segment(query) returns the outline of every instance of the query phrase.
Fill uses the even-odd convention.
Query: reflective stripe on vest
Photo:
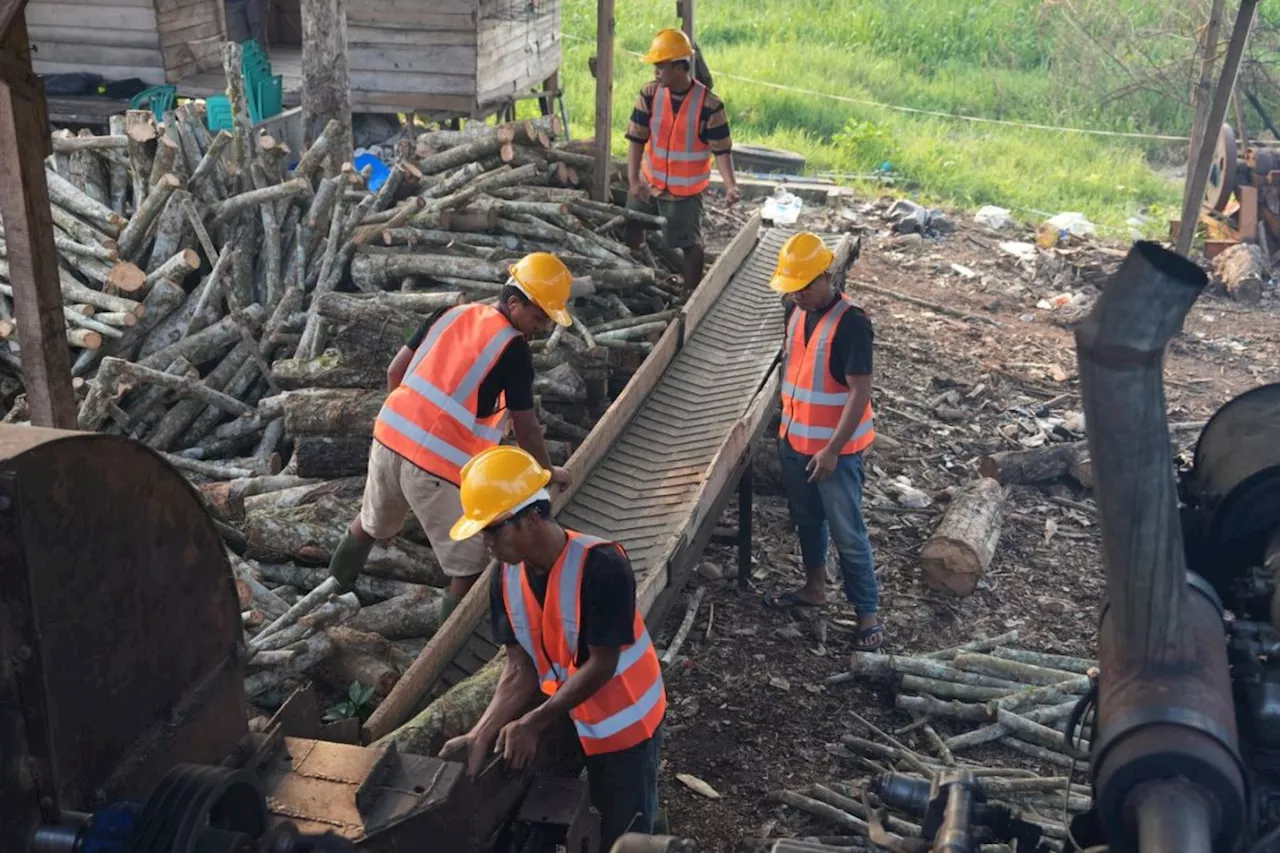
[[[794,309],[786,331],[784,372],[781,387],[782,412],[779,436],[786,439],[799,454],[812,455],[823,449],[835,435],[843,409],[851,394],[847,385],[836,381],[830,372],[830,352],[840,320],[853,305],[848,296],[843,294],[818,322],[807,342],[804,338],[804,310]],[[873,408],[869,403],[853,434],[840,451],[840,455],[849,455],[866,449],[875,437]]]
[[[553,693],[576,671],[580,634],[580,601],[582,574],[591,548],[600,546],[619,547],[616,543],[567,530],[569,540],[548,577],[545,607],[539,604],[526,579],[524,565],[505,564],[502,571],[502,591],[506,612],[518,642],[533,661],[545,693]],[[601,754],[630,748],[652,736],[665,715],[666,695],[659,662],[649,634],[638,611],[634,615],[635,642],[621,649],[612,679],[570,712],[586,755]]]
[[[642,166],[650,186],[678,197],[697,195],[707,188],[710,181],[712,160],[709,146],[699,138],[698,128],[707,93],[705,86],[695,81],[677,111],[672,111],[671,90],[660,86],[655,90],[649,126],[651,135],[646,145]]]
[[[436,320],[415,352],[401,384],[387,398],[374,426],[375,439],[422,469],[457,484],[461,468],[478,452],[501,441],[507,421],[501,394],[498,401],[499,412],[485,418],[478,415],[479,387],[509,343],[519,335],[504,315],[490,306],[470,304],[451,308]]]

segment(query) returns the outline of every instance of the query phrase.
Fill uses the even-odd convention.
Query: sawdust
[[[956,232],[938,240],[894,237],[883,218],[886,202],[860,202],[801,222],[808,228],[858,231],[863,236],[861,257],[849,276],[849,290],[875,323],[877,431],[886,438],[868,455],[866,515],[877,562],[887,650],[914,654],[1017,628],[1020,647],[1087,657],[1096,654],[1096,622],[1105,589],[1096,514],[1090,492],[1072,481],[1013,489],[994,561],[973,596],[961,600],[923,586],[916,557],[954,489],[976,476],[979,459],[988,452],[1084,438],[1071,324],[1082,317],[1129,247],[1123,244],[1081,243],[1053,251],[1018,249],[1028,260],[999,247],[1004,243],[1034,244],[1034,234],[997,234],[953,212]],[[848,713],[852,710],[891,730],[907,725],[911,718],[893,708],[889,688],[861,683],[827,688],[825,678],[846,670],[853,643],[854,616],[833,576],[825,613],[793,616],[763,607],[760,594],[792,588],[802,579],[799,552],[777,478],[776,450],[770,434],[756,458],[752,593],[736,591],[734,549],[712,545],[705,556],[725,579],[694,579],[709,588],[694,630],[666,675],[670,699],[660,796],[674,834],[693,838],[701,851],[739,850],[747,838],[838,834],[834,827],[766,800],[770,791],[837,779],[861,782],[864,773],[839,754],[840,734],[869,735]],[[1211,287],[1197,303],[1165,358],[1169,421],[1199,422],[1237,394],[1278,377],[1277,300],[1271,292],[1256,310],[1238,305]],[[994,320],[999,327],[955,319],[901,300],[858,289],[864,282]],[[908,511],[890,495],[889,482],[902,477],[935,500],[924,510]],[[968,757],[1046,770],[1000,747],[985,747]],[[722,795],[708,800],[674,781],[677,773],[696,775]],[[679,606],[654,633],[660,647],[667,643],[684,613]],[[932,751],[915,732],[902,736],[910,746]],[[1193,430],[1178,434],[1185,453],[1199,433]],[[722,524],[736,525],[736,507],[728,508]],[[945,720],[935,723],[944,737],[955,732]]]

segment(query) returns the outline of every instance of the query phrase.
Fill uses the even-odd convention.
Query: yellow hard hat
[[[655,36],[649,50],[642,58],[643,63],[654,64],[684,59],[692,59],[695,52],[694,46],[687,35],[681,30],[673,28],[669,28],[659,31]]]
[[[507,445],[498,445],[486,449],[473,457],[461,470],[460,496],[463,514],[450,529],[450,538],[458,542],[470,538],[488,526],[509,516],[539,495],[550,480],[552,474],[545,469],[526,451],[518,447]]]
[[[566,307],[571,295],[572,275],[566,265],[555,255],[545,252],[535,252],[526,256],[508,270],[511,277],[528,298],[558,324],[565,327],[572,326],[572,319]]]
[[[772,289],[780,293],[792,293],[803,289],[829,268],[835,256],[818,235],[808,231],[797,233],[788,239],[779,253],[777,266],[769,284]]]

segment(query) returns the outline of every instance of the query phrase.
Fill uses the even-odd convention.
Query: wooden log
[[[152,225],[165,207],[173,193],[182,183],[173,173],[165,173],[152,185],[145,200],[119,234],[119,252],[121,257],[131,260],[138,260],[145,244],[145,239]]]
[[[190,335],[143,358],[139,364],[157,369],[179,356],[185,357],[194,364],[203,364],[219,357],[240,340],[240,329],[234,318],[227,317],[214,324]],[[261,323],[263,312],[262,306],[254,304],[244,309],[245,316],[255,323]]]
[[[943,680],[933,679],[908,674],[902,676],[901,691],[923,693],[939,698],[964,700],[970,702],[982,702],[1010,695],[1008,688],[965,685]]]
[[[87,244],[79,242],[60,230],[55,229],[54,236],[55,246],[64,257],[73,256],[90,258],[105,263],[114,263],[119,261],[118,249],[105,247],[97,243]]]
[[[446,150],[434,155],[424,158],[416,164],[423,175],[433,175],[468,164],[498,153],[503,144],[496,136],[489,138],[482,138]]]
[[[1053,445],[1022,451],[1003,451],[984,457],[980,464],[979,471],[983,477],[995,479],[1003,485],[1030,484],[1052,480],[1067,474],[1071,466],[1089,457],[1088,443],[1083,441]]]
[[[949,748],[955,751],[991,742],[1010,735],[1011,730],[1002,723],[996,722],[972,731],[957,735],[947,739],[946,743]],[[1076,706],[1075,700],[1032,709],[1022,714],[1025,718],[1037,723],[1054,723],[1068,718]]]
[[[971,672],[933,660],[905,656],[860,652],[853,652],[849,671],[860,676],[884,676],[896,673],[909,674],[967,685],[1019,689],[1025,684],[1014,680]]]
[[[46,169],[46,176],[50,199],[54,203],[83,218],[89,223],[105,232],[108,236],[117,237],[126,224],[125,218],[104,204],[96,201],[64,178],[51,170]]]
[[[984,652],[1016,642],[1019,637],[1019,633],[1016,629],[1005,633],[991,637],[982,637],[957,646],[924,654],[920,657],[943,660],[950,660],[958,654],[969,651]]]
[[[385,696],[394,686],[400,676],[400,670],[387,659],[393,655],[399,656],[404,654],[385,640],[341,626],[327,629],[326,633],[335,645],[335,653],[318,668],[317,675],[338,690],[356,682],[374,689],[376,695]],[[381,656],[374,650],[382,650]],[[376,641],[381,639],[382,647]]]
[[[505,650],[500,650],[491,661],[471,676],[455,685],[402,726],[378,739],[371,745],[378,749],[392,743],[398,750],[412,754],[436,756],[449,739],[468,732],[480,718],[492,697],[505,663]]]
[[[497,211],[469,208],[458,210],[441,210],[428,208],[419,213],[410,222],[415,228],[467,233],[493,231],[498,227],[499,218]],[[474,239],[468,236],[468,240]]]
[[[285,509],[247,512],[242,528],[248,544],[247,556],[253,558],[278,559],[282,558],[327,564],[338,544],[346,527],[359,511],[359,502],[326,496],[312,503]],[[365,573],[378,577],[439,587],[447,585],[448,580],[428,548],[400,538],[394,538],[375,545],[365,565]]]
[[[303,435],[294,437],[294,458],[297,472],[302,476],[321,478],[339,478],[360,474],[366,470],[371,446],[371,437],[343,437]]]
[[[372,436],[373,424],[384,400],[385,392],[356,389],[304,389],[279,395],[285,419],[286,432],[291,436],[302,435]]]
[[[345,499],[359,499],[362,494],[366,478],[362,475],[328,481],[313,481],[316,485],[302,485],[259,494],[246,494],[243,503],[243,510],[265,511],[288,508],[314,502],[328,495],[332,495]]]
[[[347,51],[347,3],[343,0],[305,0],[301,8],[303,57],[302,62],[303,78],[309,81],[302,99],[304,136],[308,140],[317,140],[322,134],[326,141],[325,150],[330,153],[331,171],[337,171],[336,166],[352,158],[353,144],[351,118],[351,100]]]
[[[162,279],[181,285],[186,277],[199,268],[201,263],[199,255],[193,249],[181,249],[155,268],[144,280],[145,286],[149,288]]]
[[[968,485],[956,494],[938,526],[920,552],[920,563],[924,580],[932,588],[947,591],[962,597],[972,594],[992,559],[1000,536],[1007,493],[997,480],[985,477]]]
[[[957,655],[953,662],[956,668],[997,678],[1033,685],[1054,685],[1066,681],[1077,680],[1078,674],[993,657],[989,655],[971,652]]]
[[[305,179],[296,178],[284,183],[246,191],[218,203],[211,208],[212,217],[211,225],[215,226],[229,222],[240,213],[257,206],[276,202],[283,199],[291,199],[308,191],[310,186]]]
[[[116,248],[116,242],[114,238],[110,237],[102,231],[87,224],[55,203],[51,202],[50,207],[50,213],[54,224],[76,240],[85,244],[94,244],[109,248]]]
[[[1041,763],[1056,767],[1066,767],[1075,769],[1076,764],[1075,760],[1055,751],[1020,740],[1010,735],[999,739],[1000,744],[1035,759]]]
[[[149,275],[153,275],[162,266],[183,250],[183,245],[188,225],[183,203],[191,198],[190,193],[181,189],[174,191],[157,220],[149,258],[146,265],[146,269]],[[199,257],[193,252],[194,262],[189,269],[193,270],[199,267]]]
[[[998,709],[997,716],[998,722],[1010,729],[1011,737],[1043,748],[1070,755],[1072,751],[1061,732],[1030,720],[1022,715],[1002,709]],[[1087,751],[1087,742],[1081,742],[1081,748]]]
[[[294,649],[297,653],[292,662],[284,666],[261,670],[246,677],[244,683],[246,696],[252,699],[259,697],[271,690],[281,688],[290,680],[304,675],[334,653],[334,642],[324,633],[317,633],[298,643]]]
[[[442,180],[426,188],[420,195],[425,199],[441,198],[452,195],[484,173],[484,168],[479,162],[470,162],[455,170]]]
[[[256,648],[260,650],[272,650],[286,648],[318,631],[347,622],[361,610],[360,598],[354,593],[349,593],[339,596],[334,596],[297,619],[295,623],[268,634],[260,632],[253,638]],[[295,597],[293,604],[302,599]]]
[[[110,151],[111,155],[105,158],[108,176],[108,185],[109,205],[114,211],[122,216],[126,214],[126,204],[130,186],[127,151],[129,139],[125,133],[125,117],[121,115],[112,115],[108,120],[112,138],[120,140],[123,144]],[[83,137],[83,139],[101,139],[104,137]]]
[[[991,656],[1057,670],[1085,674],[1098,667],[1099,663],[1095,660],[1005,647],[997,647],[990,650]],[[986,651],[981,649],[973,649],[973,651]]]
[[[789,790],[777,790],[769,793],[768,797],[769,801],[800,810],[821,818],[844,830],[866,836],[870,835],[870,828],[866,821],[819,800]],[[894,835],[890,838],[900,840],[899,836]]]
[[[97,136],[93,135],[75,136],[60,136],[54,133],[51,137],[53,152],[58,153],[72,153],[86,151],[127,150],[128,137],[124,135],[115,135]]]
[[[1092,685],[1088,675],[1082,675],[1057,683],[1030,688],[988,701],[987,707],[994,716],[998,709],[1017,711],[1042,705],[1055,704],[1069,701],[1071,697],[1087,693]]]
[[[223,128],[214,136],[198,165],[194,168],[188,183],[188,189],[197,195],[207,204],[217,203],[221,198],[219,170],[225,150],[232,140],[232,134]]]
[[[505,281],[507,277],[506,269],[501,265],[473,259],[441,255],[422,255],[379,256],[359,255],[354,258],[351,265],[351,275],[357,285],[366,290],[386,289],[399,283],[405,276],[418,275],[435,278],[439,276],[497,282]]]
[[[377,634],[391,640],[432,637],[439,627],[439,593],[429,588],[423,588],[364,608],[349,622],[352,628]]]
[[[101,333],[93,330],[82,328],[67,328],[66,333],[66,340],[71,347],[95,350],[100,348],[104,339]]]
[[[1258,305],[1261,300],[1264,282],[1268,280],[1269,265],[1260,246],[1254,243],[1243,242],[1229,247],[1213,259],[1212,263],[1214,272],[1230,296],[1237,301],[1250,305]]]
[[[149,187],[148,180],[152,170],[153,158],[147,146],[157,135],[154,113],[150,110],[128,110],[125,114],[125,128],[129,167],[135,209],[145,198]]]
[[[945,701],[929,696],[914,696],[899,694],[895,699],[895,707],[916,714],[975,722],[987,722],[990,718],[985,705],[951,701]]]
[[[169,461],[174,467],[183,471],[218,480],[255,476],[258,472],[251,469],[227,464],[218,464],[194,460],[168,453],[161,453],[162,457]]]

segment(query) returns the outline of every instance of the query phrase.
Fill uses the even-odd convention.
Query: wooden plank
[[[97,4],[85,5],[62,2],[37,2],[30,4],[26,13],[29,24],[43,26],[61,26],[74,21],[78,26],[98,29],[155,30],[157,22],[155,10],[149,5],[145,7],[122,7]]]
[[[162,48],[191,41],[212,38],[222,38],[225,34],[216,16],[208,20],[189,24],[179,27],[171,27],[160,34],[160,43]]]
[[[77,429],[76,404],[71,382],[70,363],[45,170],[44,158],[51,152],[43,82],[31,73],[29,44],[22,9],[12,15],[7,30],[0,34],[0,49],[17,62],[7,63],[0,84],[0,214],[4,219],[11,284],[14,291],[13,310],[22,344],[22,363],[32,426]]]
[[[696,291],[681,310],[685,320],[687,334],[692,335],[735,273],[758,243],[761,217],[757,211],[722,252],[704,276]]]
[[[348,29],[348,48],[355,49],[386,46],[411,47],[424,47],[441,45],[450,46],[477,46],[477,34],[473,29],[455,30],[431,30],[362,26],[350,25]]]
[[[156,29],[162,33],[178,30],[188,27],[212,23],[218,24],[220,31],[226,33],[225,24],[217,8],[207,7],[200,7],[196,9],[162,13],[157,16]]]
[[[108,30],[74,26],[33,26],[28,28],[30,41],[37,54],[43,56],[50,44],[90,44],[114,47],[131,48],[160,48],[161,42],[159,35],[154,31]]]
[[[390,3],[384,0],[378,2],[359,4],[348,13],[348,25],[381,27],[400,26],[423,30],[475,30],[475,20],[473,14],[436,13],[429,4],[416,3],[405,6]]]
[[[477,50],[472,46],[434,46],[430,48],[381,46],[373,47],[356,47],[348,45],[348,60],[351,71],[367,71],[389,73],[402,73],[406,72],[447,75],[458,74],[475,67]]]
[[[475,99],[471,95],[461,94],[437,94],[389,93],[358,91],[352,91],[352,107],[358,111],[388,113],[410,111],[471,114],[475,108]]]
[[[615,27],[614,0],[598,0],[597,13],[596,74],[596,105],[594,155],[596,159],[596,167],[593,171],[592,197],[598,201],[608,201],[612,164],[611,153],[614,43]]]
[[[673,321],[648,356],[588,435],[570,457],[565,466],[573,477],[573,485],[557,495],[554,504],[558,510],[570,501],[587,474],[592,471],[607,454],[610,447],[650,392],[656,386],[681,345],[681,324]]]
[[[467,94],[474,91],[474,76],[462,74],[432,74],[366,71],[353,69],[350,73],[350,82],[352,90],[392,94]]]
[[[85,42],[77,43],[65,43],[51,42],[43,44],[39,53],[40,64],[53,63],[77,64],[98,67],[134,67],[163,68],[164,59],[159,48],[131,48],[101,45]]]
[[[780,369],[775,368],[770,380],[760,394],[756,395],[748,412],[731,430],[720,449],[707,467],[704,481],[698,492],[698,497],[679,536],[673,538],[664,555],[660,557],[637,587],[637,605],[647,612],[668,583],[671,558],[680,550],[683,543],[694,539],[699,529],[708,519],[712,505],[728,485],[730,479],[743,455],[759,437],[767,423],[766,418],[778,396],[781,377]]]

